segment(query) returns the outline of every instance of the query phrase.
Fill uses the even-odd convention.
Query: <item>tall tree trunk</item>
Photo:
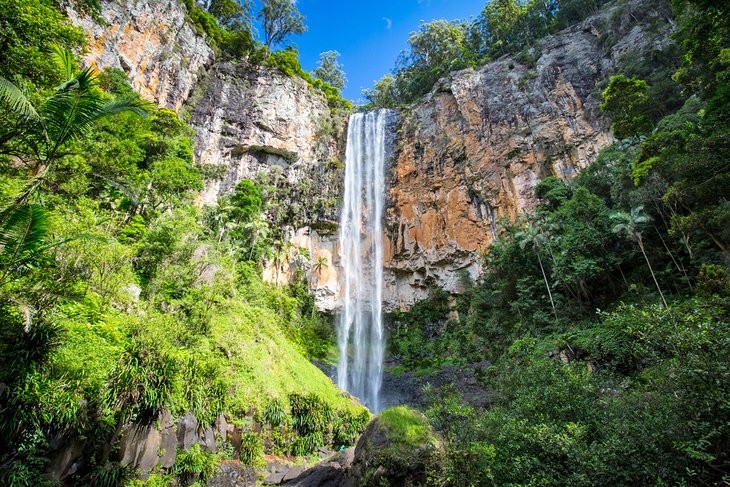
[[[540,266],[549,296],[553,312],[556,320],[558,319],[554,302],[553,298],[547,277],[542,262],[541,258],[538,252],[536,252]]]
[[[649,260],[644,248],[641,236],[637,234],[636,237],[639,246],[646,261],[653,279],[657,288],[659,292],[663,303],[665,307],[669,307],[668,306],[663,293],[656,278]]]
[[[692,286],[688,275],[683,265],[676,259],[663,238],[659,229],[655,227],[655,229],[660,239],[668,254],[678,270],[683,273],[690,290],[692,290]]]

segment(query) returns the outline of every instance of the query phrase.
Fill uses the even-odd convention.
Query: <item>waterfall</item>
[[[339,362],[337,372],[338,387],[360,398],[366,406],[376,413],[380,411],[379,396],[382,379],[385,340],[382,314],[384,171],[386,152],[386,126],[392,112],[384,109],[376,112],[353,114],[349,120],[347,140],[344,198],[339,230],[339,240],[343,273],[342,307],[338,327]]]

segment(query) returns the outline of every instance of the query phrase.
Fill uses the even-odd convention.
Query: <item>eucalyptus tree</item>
[[[515,235],[521,249],[524,249],[529,246],[536,254],[548,294],[555,319],[558,319],[555,305],[550,285],[542,260],[541,253],[542,249],[548,246],[549,233],[537,223],[527,222],[523,229]]]
[[[308,30],[304,22],[305,18],[297,9],[295,3],[291,0],[262,0],[263,5],[258,17],[261,22],[264,33],[264,41],[267,47],[270,48],[284,42],[293,35],[300,35]]]
[[[642,225],[651,221],[651,217],[645,214],[643,206],[632,208],[630,213],[620,211],[612,213],[611,218],[617,222],[613,228],[613,233],[625,235],[637,243],[642,253],[649,268],[652,277],[665,307],[668,306],[663,293],[654,272],[649,259],[646,253],[640,228]]]
[[[342,64],[338,61],[340,54],[338,51],[333,50],[320,53],[319,63],[312,74],[317,78],[328,83],[333,87],[341,91],[345,87],[347,80]]]

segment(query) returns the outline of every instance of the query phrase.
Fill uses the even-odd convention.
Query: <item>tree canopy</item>
[[[270,48],[286,42],[292,35],[300,35],[307,31],[304,17],[297,9],[295,3],[291,0],[262,0],[262,8],[259,14],[259,20],[261,21],[264,34],[264,42],[266,46]]]
[[[333,87],[339,90],[343,90],[347,82],[347,79],[343,67],[339,62],[340,53],[337,51],[327,51],[320,54],[318,65],[312,73],[316,78],[328,83]]]

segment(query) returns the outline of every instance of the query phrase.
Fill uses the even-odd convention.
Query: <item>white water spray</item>
[[[339,358],[337,380],[339,388],[359,397],[375,414],[380,411],[379,396],[382,379],[385,340],[382,314],[384,171],[386,152],[386,126],[391,113],[388,109],[375,112],[352,115],[349,122],[347,139],[344,199],[340,223],[339,238],[343,271],[343,299],[338,331]]]

